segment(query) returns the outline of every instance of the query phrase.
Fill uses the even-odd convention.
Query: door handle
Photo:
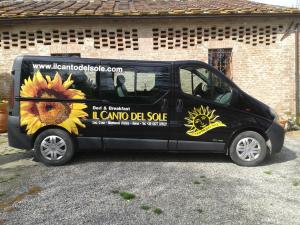
[[[183,103],[182,99],[177,99],[176,108],[176,112],[180,112],[181,113],[183,109]]]
[[[167,112],[168,110],[168,101],[165,97],[162,101],[161,111],[163,112]]]

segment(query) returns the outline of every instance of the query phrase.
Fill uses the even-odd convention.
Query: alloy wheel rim
[[[42,156],[46,159],[49,160],[53,161],[54,160],[59,160],[65,156],[67,148],[66,143],[61,137],[53,135],[46,137],[41,143],[40,148]]]
[[[242,139],[237,143],[236,152],[239,158],[244,161],[253,161],[257,159],[260,156],[261,152],[261,147],[259,143],[256,139],[249,137],[247,137]]]

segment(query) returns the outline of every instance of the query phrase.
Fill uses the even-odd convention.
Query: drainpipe
[[[295,83],[296,99],[295,97],[296,103],[296,122],[299,126],[300,122],[300,100],[299,83],[300,85],[299,78],[299,24],[296,24],[295,28]]]

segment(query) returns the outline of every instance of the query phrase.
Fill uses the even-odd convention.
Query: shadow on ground
[[[280,153],[275,154],[270,157],[265,163],[267,165],[273,164],[277,164],[286,162],[294,160],[297,158],[297,155],[295,151],[287,147],[283,147],[283,148]]]
[[[33,158],[33,151],[27,151],[23,153],[18,153],[7,155],[1,156],[0,159],[0,165],[1,165],[12,162],[23,159],[28,159]]]
[[[143,152],[123,151],[103,152],[95,150],[89,150],[85,151],[81,150],[75,154],[73,162],[74,164],[78,164],[92,162],[200,162],[204,163],[209,162],[213,162],[232,163],[230,157],[223,154],[213,153],[181,153],[159,152]],[[284,147],[280,153],[273,155],[267,159],[263,165],[275,164],[287,162],[293,160],[297,158],[296,152],[286,147]]]
[[[202,153],[180,153],[158,152],[144,152],[122,151],[104,152],[98,151],[94,151],[91,150],[87,151],[81,151],[76,153],[73,162],[74,164],[78,164],[92,162],[217,162],[230,163],[231,161],[229,157],[223,154]]]
[[[232,163],[230,157],[224,154],[220,153],[194,153],[188,152],[184,153],[173,153],[162,151],[163,152],[132,151],[125,150],[103,152],[98,150],[81,150],[76,153],[74,158],[72,164],[79,164],[91,162],[203,162],[201,163],[211,162]],[[266,160],[261,166],[283,163],[297,159],[296,149],[292,149],[288,147],[284,146],[281,152],[273,155]],[[28,159],[33,158],[33,151],[27,151],[25,152],[2,156],[0,158],[0,165],[22,159]]]

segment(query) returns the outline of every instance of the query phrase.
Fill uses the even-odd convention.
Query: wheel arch
[[[50,129],[57,129],[62,130],[69,134],[73,142],[74,142],[74,138],[72,134],[67,130],[64,128],[60,126],[52,125],[46,125],[48,126],[44,126],[38,130],[33,134],[33,136],[31,145],[34,146],[35,141],[39,134],[40,134],[44,131]]]
[[[227,143],[225,149],[226,147],[226,155],[229,155],[229,150],[232,143],[236,136],[243,132],[248,131],[252,131],[256,132],[262,136],[267,142],[268,138],[266,134],[263,130],[256,127],[243,127],[245,128],[238,129],[234,131],[229,139],[229,141]]]

